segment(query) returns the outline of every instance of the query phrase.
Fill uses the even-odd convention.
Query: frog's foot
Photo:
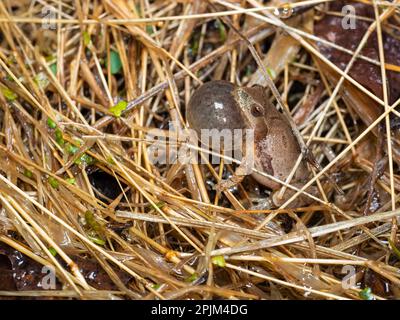
[[[222,180],[217,184],[216,189],[217,191],[222,192],[237,185],[237,184],[241,183],[245,176],[249,175],[251,172],[251,167],[250,169],[246,161],[247,160],[242,161],[242,162],[239,167],[237,167],[234,173],[230,178],[226,180]]]
[[[252,199],[253,205],[248,209],[251,210],[270,210],[276,207],[272,201],[271,197],[266,197],[268,198],[263,197],[265,198]]]
[[[234,174],[230,178],[226,180],[222,180],[217,184],[216,189],[218,192],[222,192],[237,185],[237,184],[241,183],[245,176],[246,176],[252,173],[252,169],[250,160],[246,157],[243,157],[243,158],[240,165],[236,168]]]
[[[224,192],[240,183],[244,178],[246,176],[241,176],[234,174],[233,176],[228,179],[224,180],[221,180],[216,186],[217,193],[218,192]]]
[[[297,191],[287,188],[282,198],[279,197],[280,190],[275,191],[272,195],[272,200],[273,204],[277,207],[279,207],[282,205],[293,196],[296,192]],[[307,206],[314,202],[315,202],[315,200],[308,196],[304,194],[299,194],[296,199],[293,200],[288,206],[288,208],[295,208]],[[317,187],[313,186],[309,186],[305,191],[310,194],[314,196],[318,196],[319,192]],[[303,186],[300,184],[292,184],[295,186],[300,189]]]

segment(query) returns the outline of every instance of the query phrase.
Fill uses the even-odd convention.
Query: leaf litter
[[[399,171],[398,114],[396,107],[400,97],[400,41],[398,1],[388,6],[372,1],[321,1],[304,4],[300,1],[191,1],[137,1],[107,0],[100,2],[78,1],[80,9],[74,9],[76,2],[65,1],[54,7],[58,22],[46,27],[38,14],[48,2],[21,1],[14,4],[7,0],[0,3],[0,156],[2,164],[0,179],[0,298],[39,299],[181,299],[395,299],[399,298],[398,215]],[[235,166],[223,163],[219,165],[182,163],[163,165],[152,163],[146,154],[150,145],[146,135],[151,129],[168,134],[168,125],[172,120],[185,127],[185,104],[200,83],[223,78],[240,85],[267,84],[245,41],[232,30],[232,26],[253,44],[306,142],[323,169],[345,193],[339,194],[322,173],[311,180],[321,193],[308,207],[286,208],[260,207],[271,192],[250,177],[234,188],[218,194],[213,187],[232,172]],[[342,29],[343,5],[355,7],[355,29]],[[54,291],[43,288],[43,266],[51,267],[56,278]],[[354,287],[344,287],[345,270],[354,270]],[[200,148],[203,158],[208,151]]]

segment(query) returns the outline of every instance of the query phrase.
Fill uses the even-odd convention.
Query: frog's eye
[[[260,117],[264,115],[264,111],[262,107],[261,106],[257,104],[253,104],[251,107],[251,112],[252,116],[256,117]]]

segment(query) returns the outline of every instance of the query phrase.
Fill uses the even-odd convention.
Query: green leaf
[[[55,135],[56,139],[61,139],[63,138],[63,134],[61,130],[62,129],[57,128],[55,131]]]
[[[212,259],[211,258],[213,264],[218,266],[220,267],[224,267],[226,266],[226,262],[224,258],[224,256],[220,255],[218,256],[213,256]]]
[[[93,213],[89,210],[85,212],[85,219],[88,225],[96,232],[101,231],[101,226],[96,220]]]
[[[64,146],[65,140],[64,142],[63,135],[63,134],[61,130],[62,129],[56,128],[55,133],[56,142],[61,146]]]
[[[115,74],[119,72],[120,71],[122,67],[122,63],[118,52],[117,52],[113,50],[110,53],[110,66],[111,74]]]
[[[161,286],[161,284],[153,284],[152,287],[153,289],[158,290]]]
[[[11,102],[17,99],[17,94],[12,91],[12,90],[7,87],[3,87],[2,86],[1,91],[3,95],[6,99],[7,101]]]
[[[198,279],[198,275],[195,273],[192,274],[188,277],[185,279],[185,283],[186,282],[190,283],[193,282]]]
[[[365,288],[359,292],[359,297],[364,300],[371,300],[375,299],[373,297],[371,288],[367,287]]]
[[[68,154],[73,155],[77,153],[79,149],[78,147],[73,145],[69,143],[67,143],[65,149]]]
[[[166,203],[162,201],[161,201],[157,203],[156,203],[154,207],[155,207],[155,209],[159,208],[160,210]]]
[[[147,24],[146,29],[147,34],[152,35],[154,34],[154,31],[153,26],[149,25],[148,26]]]
[[[109,164],[115,165],[116,164],[114,160],[111,156],[108,156],[107,159],[106,159]]]
[[[82,141],[78,139],[74,139],[74,144],[80,147],[84,144],[83,143]]]
[[[198,52],[199,46],[199,41],[197,40],[195,40],[192,45],[190,49],[191,49],[191,52],[193,56],[196,56]]]
[[[89,239],[93,242],[99,245],[103,246],[105,245],[105,241],[102,239],[96,237],[88,236]]]
[[[196,56],[198,52],[199,48],[201,35],[198,33],[194,33],[192,37],[191,43],[190,47],[191,55]]]
[[[142,18],[142,14],[141,5],[137,3],[135,5],[136,13],[138,14],[139,18]]]
[[[31,171],[27,169],[25,169],[23,174],[28,178],[32,178],[33,176],[33,175],[32,171]]]
[[[86,153],[84,153],[81,158],[82,162],[88,166],[90,166],[96,163],[96,159]]]
[[[66,181],[70,184],[75,185],[76,183],[76,179],[74,178],[67,178]]]
[[[59,187],[59,183],[58,180],[53,177],[50,176],[48,179],[48,181],[52,188],[57,189]]]
[[[57,126],[56,122],[54,121],[50,118],[48,118],[47,121],[47,126],[51,129],[55,129]]]
[[[96,159],[95,159],[89,155],[85,153],[79,157],[79,158],[74,161],[75,164],[80,165],[82,164],[86,166],[92,165],[96,163]]]
[[[50,69],[54,75],[55,77],[57,74],[57,63],[52,63],[54,64],[51,64],[49,68],[50,68]]]
[[[120,117],[122,113],[127,107],[127,101],[123,100],[120,100],[118,103],[109,109],[112,114],[116,117]]]
[[[45,59],[48,63],[49,62],[56,59],[56,56],[52,54],[47,56],[46,55]]]
[[[48,249],[53,256],[55,257],[57,255],[57,251],[52,247],[48,248]]]
[[[221,41],[225,42],[226,38],[227,38],[226,29],[224,25],[221,21],[217,20],[217,25]]]
[[[272,69],[268,67],[266,67],[266,70],[269,76],[273,79],[277,78],[276,77],[276,72]]]
[[[85,46],[89,46],[90,42],[91,44],[91,39],[90,34],[86,31],[84,31],[83,34],[83,42]]]
[[[389,242],[389,243],[392,250],[394,252],[398,259],[400,259],[400,251],[396,246],[390,239]]]

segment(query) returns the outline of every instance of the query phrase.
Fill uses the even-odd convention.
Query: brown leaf
[[[315,24],[315,35],[329,41],[348,49],[355,51],[368,28],[372,22],[356,19],[356,29],[344,29],[342,26],[342,17],[326,14],[320,21]],[[376,95],[382,99],[383,95],[382,88],[382,80],[380,67],[362,59],[358,58],[348,74]],[[383,42],[385,54],[385,62],[391,64],[398,66],[400,65],[400,41],[387,33],[383,31]],[[320,43],[316,43],[323,55],[331,60],[335,65],[344,70],[351,58],[351,55]],[[342,12],[342,6],[351,4],[355,9],[357,15],[368,18],[375,19],[374,11],[372,6],[360,3],[345,1],[335,1],[330,4],[330,11]],[[387,77],[389,92],[389,103],[393,103],[400,97],[400,73],[387,70]],[[379,53],[377,35],[376,30],[369,38],[360,54],[379,61]]]

